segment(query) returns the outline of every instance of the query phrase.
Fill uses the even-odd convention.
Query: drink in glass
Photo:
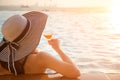
[[[49,40],[52,38],[52,33],[47,33],[49,34],[44,34],[44,37]]]

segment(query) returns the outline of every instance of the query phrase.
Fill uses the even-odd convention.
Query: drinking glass
[[[51,40],[52,38],[52,33],[45,33],[44,36],[47,40]]]

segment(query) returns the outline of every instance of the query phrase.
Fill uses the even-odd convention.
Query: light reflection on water
[[[54,36],[59,38],[61,41],[61,45],[63,49],[73,60],[78,66],[80,68],[81,72],[89,73],[92,72],[101,72],[108,73],[112,72],[117,73],[115,72],[120,72],[120,48],[120,35],[119,33],[115,34],[113,34],[112,30],[114,31],[112,27],[113,27],[112,23],[109,18],[108,13],[86,13],[82,14],[78,13],[72,13],[54,12],[45,12],[49,15],[45,30],[44,32],[45,32],[49,31],[53,33]],[[38,47],[39,48],[48,52],[49,52],[57,57],[59,56],[47,45],[47,43],[46,39],[42,36],[41,41]],[[9,11],[3,12],[1,10],[0,15],[0,24],[9,16],[19,13],[25,13],[20,11],[17,12],[13,11],[14,12],[7,12]]]

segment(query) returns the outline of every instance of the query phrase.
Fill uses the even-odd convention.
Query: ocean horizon
[[[63,12],[74,12],[87,13],[98,13],[109,12],[108,7],[96,7],[98,6],[94,7],[63,7],[49,6],[44,7],[40,6],[30,6],[26,5],[14,6],[4,6],[0,5],[0,11],[32,11],[30,10],[36,11],[34,10],[41,11],[47,11],[58,12],[62,11]]]

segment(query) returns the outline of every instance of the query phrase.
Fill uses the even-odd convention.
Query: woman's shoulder
[[[33,52],[28,56],[27,61],[29,63],[37,64],[40,63],[44,63],[45,59],[46,58],[44,58],[46,53],[42,51],[35,51]],[[37,61],[37,62],[36,63],[36,61]]]
[[[51,54],[48,53],[43,51],[41,51],[37,49],[36,50],[35,49],[29,57],[32,58],[39,59],[43,59],[47,57],[47,56]]]
[[[36,50],[33,52],[32,53],[29,57],[29,60],[31,61],[35,60],[33,61],[39,61],[45,63],[50,59],[54,57],[49,53],[43,51],[37,50]]]

